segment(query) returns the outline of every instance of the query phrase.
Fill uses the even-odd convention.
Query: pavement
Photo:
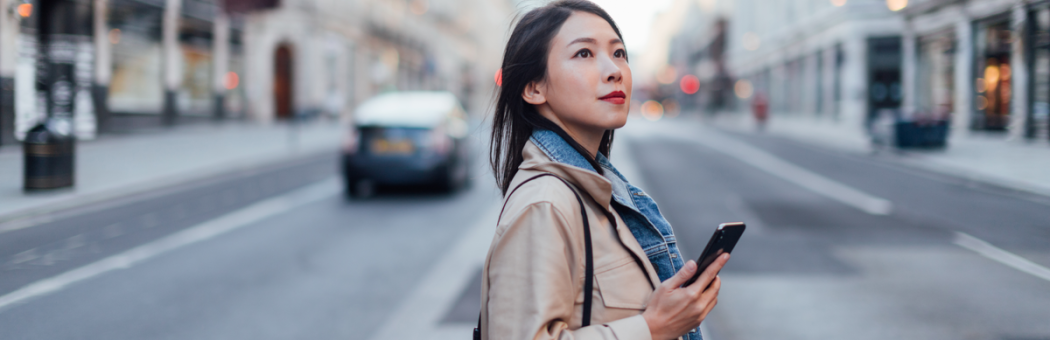
[[[262,165],[315,154],[321,152],[335,152],[339,146],[340,130],[335,122],[315,121],[297,125],[279,124],[228,123],[219,125],[188,126],[128,135],[105,135],[96,140],[77,143],[75,184],[74,188],[28,193],[22,189],[23,157],[21,148],[16,145],[0,149],[0,195],[0,231],[21,228],[34,223],[32,217],[89,203],[111,199],[193,181],[231,171],[251,169]]]
[[[1050,196],[1050,149],[1050,142],[1043,140],[1008,139],[1005,134],[975,132],[950,134],[947,147],[943,149],[923,150],[890,150],[873,146],[860,124],[851,124],[818,117],[793,115],[772,115],[763,132],[774,135],[786,137],[820,147],[840,150],[858,154],[882,153],[885,158],[910,166],[952,175],[974,181],[984,182],[1019,190]],[[711,125],[737,132],[756,132],[757,127],[751,116],[744,114],[726,114],[707,121]]]
[[[484,133],[474,132],[475,158],[470,188],[450,194],[411,189],[384,190],[371,199],[346,199],[341,193],[335,153],[323,153],[195,180],[161,190],[135,194],[88,209],[66,209],[30,227],[0,232],[0,339],[91,338],[122,339],[383,339],[396,338],[461,339],[469,337],[477,317],[481,268],[501,201],[485,162]],[[1050,339],[1050,229],[1050,197],[908,165],[900,155],[828,147],[770,131],[762,133],[686,119],[652,121],[632,120],[618,133],[611,162],[656,200],[673,226],[684,256],[697,257],[718,223],[744,220],[749,226],[723,273],[720,302],[703,326],[707,340],[768,339]]]

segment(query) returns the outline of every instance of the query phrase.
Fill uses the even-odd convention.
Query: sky
[[[656,14],[667,9],[671,4],[673,0],[592,0],[608,12],[616,22],[620,29],[629,50],[645,49],[650,33],[653,19],[655,18]]]

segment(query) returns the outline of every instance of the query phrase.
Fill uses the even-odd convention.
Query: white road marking
[[[851,206],[873,215],[889,215],[892,210],[892,203],[888,200],[871,195],[815,173],[779,158],[767,152],[712,129],[706,129],[698,133],[694,131],[684,137],[704,145],[708,148],[739,160],[772,175],[796,184],[813,192]]]
[[[1042,266],[1015,254],[1009,252],[994,246],[989,243],[965,233],[961,232],[955,232],[953,243],[962,247],[973,251],[983,256],[1018,270],[1032,275],[1045,280],[1050,281],[1050,269]]]
[[[460,294],[475,277],[476,270],[482,267],[494,235],[499,206],[494,206],[487,209],[478,222],[463,234],[462,238],[438,261],[386,321],[371,338],[376,340],[397,339],[406,339],[422,337],[429,339],[470,339],[475,324],[440,325],[441,319],[455,303]]]
[[[240,228],[331,196],[340,192],[341,187],[337,178],[333,177],[291,192],[256,203],[165,237],[98,261],[34,283],[0,297],[0,311],[9,306],[58,291],[75,283],[95,277],[114,270],[125,269],[167,252],[221,235]]]

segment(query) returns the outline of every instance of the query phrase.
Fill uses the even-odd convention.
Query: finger
[[[673,276],[664,282],[665,284],[672,289],[679,287],[687,281],[693,276],[697,269],[697,266],[694,260],[690,260]]]
[[[720,276],[716,276],[714,280],[712,281],[710,285],[702,294],[701,298],[704,300],[708,300],[717,299],[718,294],[720,290],[721,282]]]
[[[710,285],[711,280],[716,276],[718,272],[725,264],[728,260],[730,254],[726,253],[719,256],[712,264],[707,267],[694,284],[689,287],[698,292],[701,291]]]
[[[701,314],[699,322],[700,320],[701,324],[702,322],[706,317],[713,309],[717,304],[718,303],[716,296],[716,299],[707,304]]]

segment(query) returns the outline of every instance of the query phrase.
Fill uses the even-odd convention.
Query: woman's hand
[[[694,283],[686,287],[680,287],[692,277],[697,269],[697,265],[693,260],[688,261],[680,271],[660,285],[650,298],[647,308],[642,314],[649,327],[653,340],[666,340],[676,338],[699,326],[716,304],[721,281],[717,274],[729,258],[729,253],[722,255],[708,267]]]

